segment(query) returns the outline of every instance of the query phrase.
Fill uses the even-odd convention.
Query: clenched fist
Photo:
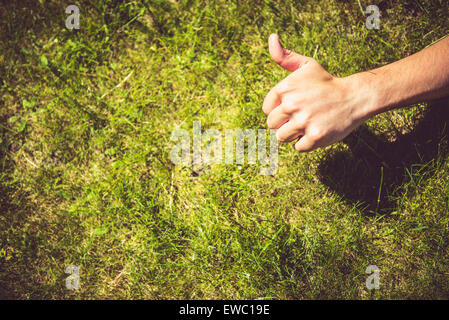
[[[289,142],[297,140],[295,144],[295,149],[300,152],[310,151],[316,148],[327,146],[342,139],[368,118],[368,114],[365,110],[370,103],[369,94],[362,94],[357,78],[352,77],[338,78],[331,75],[313,58],[303,56],[283,48],[279,41],[278,35],[272,34],[269,38],[269,51],[272,59],[282,67],[293,72],[271,89],[264,100],[263,107],[264,113],[268,115],[267,122],[269,128],[278,129],[277,134],[278,140],[282,142]]]

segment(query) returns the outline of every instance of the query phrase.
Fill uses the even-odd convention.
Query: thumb
[[[272,59],[282,67],[292,72],[298,69],[313,59],[305,56],[300,55],[296,53],[286,49],[282,46],[279,40],[279,36],[276,34],[271,34],[268,41],[269,45],[269,51]]]

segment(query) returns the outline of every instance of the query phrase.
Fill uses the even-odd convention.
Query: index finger
[[[262,108],[264,113],[267,115],[275,108],[281,104],[281,97],[277,91],[274,86],[269,92],[265,98],[263,104]]]

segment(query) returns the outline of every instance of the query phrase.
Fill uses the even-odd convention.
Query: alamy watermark
[[[222,134],[219,130],[213,129],[208,129],[202,132],[200,121],[194,121],[192,138],[188,130],[177,128],[172,132],[170,140],[177,143],[172,148],[170,154],[171,161],[176,165],[227,164],[232,164],[243,165],[245,162],[245,140],[247,143],[247,164],[255,164],[258,162],[265,167],[260,168],[260,174],[265,175],[275,175],[278,165],[278,143],[276,135],[276,130],[257,129],[229,129],[225,130],[224,139]],[[270,146],[269,150],[267,150],[267,133],[269,133]]]
[[[65,273],[69,274],[65,281],[66,287],[69,290],[76,290],[80,289],[80,271],[78,266],[74,265],[70,265],[65,269]]]
[[[365,13],[369,15],[366,20],[366,28],[370,30],[375,29],[380,29],[380,10],[378,6],[376,5],[370,5],[366,7],[366,9]]]
[[[70,14],[67,18],[65,24],[67,29],[71,30],[74,29],[80,29],[80,10],[78,6],[74,5],[70,5],[65,9],[66,14]]]
[[[366,287],[369,291],[374,289],[378,290],[380,287],[380,269],[375,265],[371,265],[366,268],[365,273],[370,275],[366,278]]]

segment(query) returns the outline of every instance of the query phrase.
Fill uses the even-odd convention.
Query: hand
[[[367,119],[363,106],[368,103],[366,91],[358,87],[359,83],[355,77],[338,78],[331,75],[313,58],[303,56],[283,48],[276,34],[272,34],[269,39],[269,51],[273,60],[292,73],[270,90],[263,103],[263,112],[268,115],[267,122],[269,128],[278,129],[277,134],[278,141],[289,142],[299,139],[295,145],[295,149],[300,152],[310,151],[316,148],[327,146],[344,138],[353,130]]]

